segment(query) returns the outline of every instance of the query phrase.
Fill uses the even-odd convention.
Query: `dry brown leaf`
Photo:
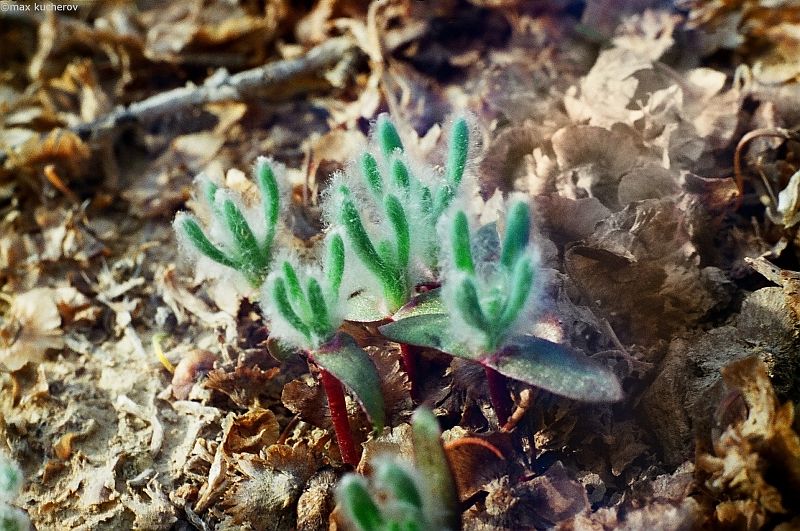
[[[243,415],[236,418],[223,440],[223,445],[226,451],[230,454],[247,452],[256,453],[276,442],[280,434],[280,428],[274,413],[269,410],[255,407]]]
[[[335,505],[334,490],[338,480],[336,473],[330,469],[324,469],[310,478],[303,493],[298,500],[297,511],[297,531],[328,531],[328,521]]]
[[[0,364],[5,370],[14,371],[19,369],[29,362],[40,362],[47,350],[63,348],[64,344],[61,319],[56,302],[56,290],[49,288],[36,288],[30,291],[16,295],[4,317],[0,334],[2,345],[0,352]]]
[[[566,270],[587,297],[597,305],[596,311],[607,316],[614,329],[624,342],[651,343],[661,337],[668,337],[672,331],[697,323],[712,311],[725,306],[730,300],[731,285],[719,269],[712,267],[699,267],[695,249],[687,232],[687,215],[673,199],[643,200],[631,205],[600,223],[593,234],[580,245],[570,248],[566,254]]]
[[[244,477],[235,481],[231,488],[226,491],[221,503],[232,524],[239,526],[247,524],[255,530],[272,531],[292,530],[295,526],[297,517],[295,506],[306,484],[316,470],[318,464],[310,450],[303,446],[289,446],[276,444],[267,448],[265,457],[261,458],[248,454],[242,454],[234,464]]]
[[[780,405],[769,378],[766,365],[756,357],[749,357],[731,364],[722,369],[723,379],[729,387],[740,392],[748,407],[747,417],[729,426],[714,442],[713,453],[698,456],[697,468],[705,474],[705,486],[717,497],[729,497],[734,499],[716,508],[716,516],[719,523],[730,525],[737,523],[764,523],[768,519],[787,514],[800,503],[800,437],[794,429],[794,405],[790,402]]]
[[[280,369],[276,367],[264,370],[257,367],[238,366],[233,372],[227,372],[222,368],[210,371],[204,381],[204,386],[224,394],[231,398],[233,402],[241,407],[250,407],[274,396],[281,383],[276,381],[276,376],[280,373]]]

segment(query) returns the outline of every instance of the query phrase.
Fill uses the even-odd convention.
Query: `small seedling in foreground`
[[[350,430],[342,384],[352,391],[373,424],[374,430],[381,430],[385,423],[384,404],[379,383],[379,373],[368,356],[349,335],[337,331],[342,323],[339,295],[345,263],[344,245],[340,235],[333,233],[328,237],[323,269],[299,270],[287,259],[280,262],[266,280],[262,307],[273,324],[272,335],[305,352],[309,361],[320,367],[320,379],[327,396],[333,425],[343,460],[348,464],[357,465],[360,457]]]
[[[419,531],[456,529],[460,527],[456,486],[440,438],[440,433],[436,419],[428,409],[418,409],[412,420],[412,433],[414,448],[414,468],[392,459],[385,459],[377,462],[370,482],[355,474],[344,475],[337,488],[337,500],[349,521],[360,531]]]
[[[21,510],[9,504],[19,495],[22,486],[23,480],[22,472],[14,462],[0,454],[0,531],[24,531],[30,529],[30,523],[26,514]]]
[[[528,206],[520,200],[509,207],[502,247],[493,225],[482,227],[473,238],[466,213],[462,211],[455,212],[448,226],[451,266],[445,277],[441,301],[427,301],[425,305],[413,304],[408,311],[397,312],[402,318],[379,329],[388,339],[436,349],[477,362],[485,368],[491,400],[501,426],[506,423],[511,413],[512,404],[507,386],[506,377],[521,381],[573,399],[599,402],[619,400],[622,396],[620,385],[613,373],[597,363],[562,346],[540,338],[520,334],[532,325],[531,314],[535,301],[534,284],[538,261],[536,250],[530,243],[531,224]]]
[[[211,210],[212,220],[208,231],[204,230],[196,218],[189,214],[182,212],[177,215],[174,224],[176,231],[181,239],[192,249],[217,263],[241,273],[254,288],[260,287],[268,273],[278,224],[280,201],[278,184],[272,166],[266,158],[262,157],[257,160],[255,171],[255,178],[261,194],[261,201],[257,215],[259,223],[257,227],[252,226],[242,209],[241,202],[228,190],[221,189],[215,184],[209,181],[203,183],[203,197]]]

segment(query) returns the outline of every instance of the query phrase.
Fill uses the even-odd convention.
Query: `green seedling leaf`
[[[452,244],[454,264],[457,269],[469,274],[474,274],[475,270],[472,256],[470,240],[470,231],[467,216],[463,211],[459,211],[456,215],[453,221],[452,238]]]
[[[356,254],[362,262],[376,277],[381,278],[385,273],[386,267],[372,243],[364,227],[359,213],[352,200],[348,197],[342,203],[342,215],[341,220],[345,231],[351,243]]]
[[[471,278],[463,278],[461,281],[455,294],[456,304],[462,319],[471,326],[488,334],[495,328],[492,324],[488,322],[482,310],[475,283]]]
[[[396,150],[403,150],[403,145],[396,127],[394,125],[386,115],[383,115],[378,118],[377,127],[377,136],[384,157],[387,157]]]
[[[187,215],[180,220],[179,225],[181,229],[195,248],[204,255],[214,261],[231,268],[238,269],[239,265],[235,260],[229,257],[214,245],[205,235],[202,229],[196,221],[191,217]]]
[[[283,278],[277,278],[272,286],[271,297],[275,303],[278,310],[283,317],[289,324],[309,340],[311,339],[310,331],[301,318],[295,312],[289,300],[285,282]]]
[[[509,341],[498,354],[483,359],[483,363],[508,377],[546,390],[555,394],[576,400],[590,402],[614,402],[622,399],[623,395],[619,381],[610,370],[587,357],[564,346],[534,336],[518,336]]]
[[[326,301],[321,288],[317,280],[309,277],[308,282],[307,291],[308,301],[313,318],[311,326],[318,337],[324,338],[332,333],[332,329]]]
[[[412,438],[414,449],[415,462],[430,491],[431,497],[425,500],[428,504],[435,504],[435,510],[425,511],[431,518],[432,529],[455,529],[460,528],[460,519],[458,509],[458,498],[456,486],[452,474],[440,437],[441,433],[436,418],[430,410],[419,407],[412,417]]]
[[[342,238],[339,234],[335,234],[328,240],[327,253],[325,263],[325,270],[333,295],[338,295],[343,276],[345,259],[345,250]]]
[[[525,305],[532,289],[532,283],[535,271],[533,263],[530,257],[523,256],[515,264],[511,279],[507,301],[502,315],[497,326],[500,328],[507,328],[512,325]]]
[[[418,315],[393,322],[379,327],[380,333],[387,339],[400,343],[435,349],[457,357],[473,360],[479,359],[469,351],[464,344],[450,335],[450,317],[446,314],[428,314],[426,315]]]
[[[232,199],[224,199],[222,207],[225,223],[232,237],[236,250],[243,265],[247,266],[249,272],[255,274],[263,274],[266,266],[266,261],[263,256],[256,239],[250,227],[241,211]]]
[[[373,294],[363,291],[350,297],[347,303],[347,312],[345,316],[345,320],[355,322],[376,322],[386,319],[386,314],[380,308],[380,301]]]
[[[361,170],[367,183],[369,188],[375,197],[381,197],[383,192],[383,183],[379,168],[376,160],[371,153],[365,153],[361,159]]]
[[[422,509],[423,504],[421,496],[413,479],[406,470],[397,464],[391,461],[384,461],[379,464],[376,470],[375,477],[378,482],[388,490],[389,490],[396,500],[415,508]]]
[[[438,220],[441,215],[448,207],[455,196],[455,189],[449,184],[445,184],[437,189],[435,194],[433,208],[434,220]]]
[[[313,359],[321,367],[329,372],[351,391],[366,413],[373,425],[374,431],[381,431],[385,425],[385,408],[380,385],[380,377],[375,366],[367,354],[358,346],[353,338],[344,333],[337,333],[332,339],[313,353]]]
[[[437,288],[432,290],[424,292],[418,295],[397,311],[392,317],[393,322],[419,315],[436,314],[444,314],[448,311],[441,298],[441,288]]]
[[[279,207],[280,195],[277,181],[272,168],[266,159],[258,159],[256,170],[256,180],[261,193],[266,227],[267,231],[262,250],[265,255],[269,255],[274,240],[279,214]]]
[[[529,242],[530,234],[530,215],[528,206],[523,201],[518,201],[512,205],[506,219],[506,229],[503,242],[503,246],[501,260],[502,265],[510,269],[514,264]]]
[[[394,183],[400,188],[406,191],[409,190],[411,182],[410,175],[407,167],[403,161],[399,159],[395,159],[392,164],[392,175]]]
[[[215,183],[210,180],[205,180],[205,181],[202,187],[202,191],[206,201],[213,209],[215,202],[215,198],[218,187]]]
[[[385,522],[378,507],[373,500],[367,488],[366,481],[361,477],[354,474],[348,474],[341,479],[338,488],[338,498],[347,517],[357,526],[360,531],[380,531],[384,529]]]
[[[448,159],[446,165],[446,175],[449,182],[457,186],[461,182],[466,165],[469,149],[469,132],[466,120],[462,118],[455,122],[452,129],[449,147]]]
[[[384,203],[387,216],[395,234],[396,241],[397,261],[399,268],[404,269],[408,266],[410,251],[410,235],[408,222],[404,208],[395,195],[387,195]]]

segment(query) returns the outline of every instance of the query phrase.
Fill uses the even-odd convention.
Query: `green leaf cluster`
[[[214,224],[222,228],[225,235],[220,241],[213,241],[194,216],[184,213],[179,213],[175,221],[175,228],[182,240],[186,241],[196,251],[217,263],[241,273],[254,288],[260,287],[268,274],[280,211],[280,196],[278,184],[272,166],[266,158],[260,157],[256,164],[255,171],[255,179],[261,194],[260,214],[264,224],[264,236],[259,239],[238,204],[227,190],[220,190],[217,185],[209,181],[204,184],[203,197],[210,209]]]
[[[290,260],[285,258],[269,277],[262,306],[273,319],[281,319],[305,340],[304,348],[315,349],[330,339],[335,334],[342,322],[341,317],[337,317],[336,308],[339,302],[339,292],[343,275],[345,258],[343,241],[339,234],[333,233],[329,239],[323,269],[315,274],[300,274]]]
[[[430,292],[413,300],[394,314],[394,321],[379,328],[382,334],[393,341],[435,349],[476,362],[505,376],[572,399],[594,402],[612,402],[622,398],[622,390],[616,377],[608,368],[565,346],[532,336],[520,335],[520,325],[527,323],[531,304],[535,302],[534,286],[537,267],[536,256],[530,245],[531,221],[528,206],[522,201],[511,203],[506,220],[506,228],[501,243],[494,224],[485,225],[472,233],[466,213],[458,211],[452,215],[448,233],[452,265],[444,279],[445,285],[441,291]]]
[[[411,170],[397,129],[387,116],[383,115],[377,121],[374,138],[378,148],[376,153],[365,151],[358,160],[357,170],[361,178],[360,187],[365,189],[378,215],[370,217],[358,205],[350,184],[340,184],[329,209],[334,210],[333,223],[342,227],[350,248],[360,262],[378,282],[381,292],[376,297],[383,300],[388,311],[393,313],[413,296],[414,267],[424,266],[430,271],[436,270],[439,251],[436,235],[436,225],[443,212],[450,206],[463,179],[469,152],[469,133],[466,119],[458,119],[453,125],[444,175],[434,183],[426,183]],[[386,315],[375,315],[374,320]]]
[[[414,468],[410,467],[395,460],[387,459],[375,463],[374,472],[369,479],[353,474],[344,475],[337,488],[337,499],[349,521],[360,531],[418,531],[455,529],[459,527],[459,521],[456,486],[441,442],[438,424],[431,411],[421,408],[415,412],[412,422],[412,435],[414,447]]]

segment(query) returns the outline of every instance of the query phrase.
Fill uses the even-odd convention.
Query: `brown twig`
[[[331,39],[310,50],[299,58],[281,60],[231,75],[224,69],[217,70],[201,86],[189,85],[164,92],[124,107],[120,106],[110,113],[100,117],[91,122],[77,125],[71,129],[83,138],[99,139],[109,134],[121,125],[133,122],[145,122],[167,114],[212,102],[245,100],[253,97],[263,88],[294,79],[302,75],[320,71],[340,61],[354,51],[356,47],[350,39],[343,37]]]

